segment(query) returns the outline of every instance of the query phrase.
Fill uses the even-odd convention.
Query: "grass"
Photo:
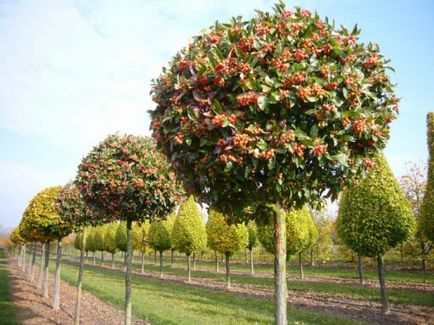
[[[379,289],[375,288],[361,287],[356,280],[354,284],[345,284],[326,282],[312,282],[297,280],[290,280],[288,283],[288,289],[293,291],[306,292],[316,292],[336,296],[340,295],[376,301],[380,301],[380,294]],[[434,307],[434,296],[433,292],[426,292],[397,288],[388,288],[388,294],[389,302],[399,304],[404,304],[425,306]],[[252,276],[248,274],[244,275],[231,274],[231,281],[234,283],[259,285],[273,287],[273,278],[264,278]],[[193,271],[192,276],[197,278],[208,279],[223,282],[225,281],[224,269],[219,273],[214,272],[210,270],[199,270]],[[164,273],[173,275],[186,276],[185,265],[176,262],[175,268],[164,267]],[[145,264],[145,270],[159,272],[159,266]],[[333,270],[333,273],[328,273],[328,276],[339,276],[343,270]],[[325,275],[323,272],[318,274]],[[139,268],[138,264],[134,265]],[[117,265],[121,265],[120,261]]]
[[[13,303],[10,285],[9,273],[7,269],[6,260],[4,253],[4,249],[0,247],[0,302],[1,324],[8,325],[18,324],[18,322],[15,307]]]
[[[133,315],[139,318],[148,320],[153,324],[273,324],[273,301],[238,296],[223,292],[194,287],[162,280],[141,277],[134,274],[132,278],[133,292],[132,303]],[[123,309],[124,297],[124,276],[122,272],[107,270],[91,266],[86,266],[85,270],[83,288],[100,298]],[[328,324],[332,325],[345,324],[362,324],[345,318],[335,317],[322,313],[306,311],[288,306],[289,324]],[[71,284],[75,285],[77,277],[77,265],[65,262],[62,267],[62,278]]]

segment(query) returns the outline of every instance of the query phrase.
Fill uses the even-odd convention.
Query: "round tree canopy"
[[[397,181],[391,171],[384,156],[380,154],[375,161],[376,166],[369,174],[368,178],[348,189],[344,192],[340,201],[337,223],[337,231],[339,236],[347,246],[355,252],[364,256],[375,257],[384,253],[410,237],[415,227],[415,219],[410,204],[404,195]]]
[[[257,226],[255,221],[253,220],[249,220],[246,226],[248,233],[248,242],[246,246],[250,250],[257,245],[258,236],[257,231]]]
[[[289,209],[295,204],[300,207],[306,202],[314,203],[327,196],[335,198],[344,185],[373,165],[371,159],[379,149],[384,148],[390,129],[389,124],[396,116],[398,99],[393,95],[393,87],[386,73],[388,61],[380,53],[377,45],[365,45],[357,41],[359,30],[340,29],[306,10],[287,11],[281,2],[272,13],[259,12],[257,16],[247,22],[237,18],[226,24],[216,23],[175,56],[169,66],[153,84],[152,94],[157,106],[150,112],[152,119],[151,128],[158,145],[173,164],[190,191],[215,208],[231,212],[254,201],[279,203],[283,208]]]
[[[56,208],[56,200],[61,188],[60,186],[56,186],[47,188],[41,191],[34,196],[27,207],[23,215],[22,226],[20,229],[21,234],[35,241],[46,241],[60,239],[72,232],[72,229],[69,223],[64,222],[60,217]]]
[[[14,228],[9,237],[9,241],[13,244],[16,245],[21,245],[25,243],[26,242],[24,238],[20,235],[19,226],[15,228]]]
[[[160,220],[154,222],[150,224],[149,235],[149,243],[150,247],[157,251],[162,251],[169,250],[172,246],[171,233],[173,226],[166,220]]]
[[[157,217],[163,217],[172,210],[179,195],[174,173],[164,157],[159,154],[152,139],[129,135],[110,135],[90,152],[79,165],[76,183],[86,201],[92,208],[100,219],[111,221],[117,219],[135,221],[140,221],[146,218]]]

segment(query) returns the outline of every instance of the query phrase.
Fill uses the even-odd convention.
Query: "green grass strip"
[[[10,275],[8,270],[5,256],[4,249],[0,247],[0,323],[4,325],[9,325],[18,324],[17,316],[15,307],[12,299],[12,295],[10,285]]]

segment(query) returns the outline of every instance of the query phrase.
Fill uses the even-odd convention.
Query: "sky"
[[[37,192],[45,187],[64,184],[74,178],[78,164],[92,147],[114,132],[149,135],[149,118],[146,110],[155,107],[149,95],[151,81],[180,49],[188,44],[190,38],[217,21],[224,22],[235,16],[252,17],[256,9],[270,11],[275,1],[255,0],[170,0],[78,1],[0,0],[0,225],[9,228],[17,225],[28,202]],[[290,1],[286,2],[288,8],[298,5],[334,19],[337,24],[352,28],[356,23],[362,30],[360,41],[377,43],[396,71],[390,76],[397,85],[396,92],[401,99],[399,118],[393,122],[391,138],[385,152],[396,177],[404,175],[406,161],[424,162],[427,158],[425,117],[434,107],[434,1],[374,0],[320,0]]]

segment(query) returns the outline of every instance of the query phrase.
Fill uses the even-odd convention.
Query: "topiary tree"
[[[155,145],[152,139],[128,135],[110,135],[90,152],[82,161],[79,166],[76,182],[85,200],[104,222],[119,220],[126,222],[127,234],[127,249],[126,253],[127,267],[125,279],[125,324],[131,324],[131,279],[132,257],[132,222],[152,218],[158,219],[163,217],[172,210],[180,194],[175,181],[175,176],[170,166],[161,154],[157,152]]]
[[[253,220],[249,220],[246,226],[248,234],[248,242],[246,246],[249,251],[250,263],[251,274],[254,274],[253,250],[253,248],[257,246],[258,239],[257,228],[256,222]]]
[[[23,245],[25,244],[25,240],[24,239],[20,234],[19,226],[15,228],[14,228],[10,235],[9,239],[14,246],[16,246],[20,247],[20,255],[17,261],[19,267],[20,265],[21,267],[23,260]]]
[[[144,258],[146,251],[148,247],[149,236],[149,232],[150,224],[148,220],[146,220],[140,223],[134,223],[133,228],[133,245],[141,254],[141,273],[144,273]]]
[[[433,242],[434,242],[434,175],[434,112],[427,113],[427,139],[429,155],[428,168],[428,174],[425,192],[424,194],[422,203],[420,209],[421,229],[426,238]]]
[[[167,220],[160,220],[154,222],[150,224],[149,235],[149,239],[148,239],[150,247],[159,252],[160,262],[160,277],[163,277],[163,252],[172,248],[171,232],[173,227]]]
[[[238,252],[247,246],[248,240],[248,233],[245,224],[234,224],[230,225],[227,223],[224,215],[212,209],[210,213],[208,222],[206,228],[208,239],[211,243],[209,247],[225,255],[227,288],[231,288],[230,275],[230,258],[234,253]]]
[[[82,292],[82,285],[84,270],[84,256],[86,248],[86,240],[88,231],[87,226],[97,224],[98,219],[93,212],[84,201],[77,187],[73,183],[69,183],[62,188],[59,193],[56,200],[56,208],[62,220],[71,226],[77,235],[74,244],[75,248],[80,249],[80,263],[77,284],[76,302],[75,306],[74,321],[74,325],[79,325],[80,323],[81,300]]]
[[[101,252],[101,267],[104,263],[104,251],[106,251],[105,240],[104,236],[105,237],[107,225],[103,225],[97,226],[95,229],[94,246],[95,250]]]
[[[115,265],[114,255],[117,253],[118,249],[116,243],[116,236],[118,228],[118,224],[117,222],[113,222],[106,225],[104,239],[104,244],[106,248],[106,251],[110,253],[112,256],[112,269],[114,269]]]
[[[383,256],[385,252],[403,242],[411,235],[414,229],[415,222],[411,207],[401,190],[398,183],[388,165],[384,156],[380,153],[375,161],[376,166],[369,174],[368,178],[348,189],[344,192],[340,201],[337,223],[337,233],[346,245],[359,255],[377,258],[379,279],[381,290],[383,313],[387,313],[389,309],[387,299],[383,265]]]
[[[168,157],[188,189],[203,201],[235,218],[235,212],[250,204],[265,204],[275,226],[275,279],[276,319],[278,324],[286,324],[286,320],[285,215],[293,206],[301,207],[308,202],[313,204],[325,197],[336,198],[345,185],[372,166],[372,158],[378,150],[384,148],[390,132],[389,123],[396,117],[397,99],[393,93],[393,87],[386,73],[387,62],[380,53],[378,45],[357,43],[359,31],[357,26],[351,31],[343,27],[338,29],[307,10],[288,11],[281,1],[272,13],[258,12],[257,16],[247,21],[237,18],[226,24],[216,23],[175,56],[169,66],[153,84],[152,92],[156,107],[151,112],[151,129],[159,147]]]
[[[173,227],[172,235],[172,239],[175,249],[182,253],[185,253],[187,257],[187,268],[188,282],[191,282],[190,257],[192,253],[199,252],[206,247],[207,240],[205,227],[202,222],[201,216],[193,196],[190,196],[186,201],[181,204]]]
[[[58,240],[58,246],[56,268],[57,269],[55,279],[57,283],[56,288],[57,293],[53,302],[53,308],[59,308],[60,269],[61,243],[61,239],[71,232],[71,226],[60,218],[56,206],[56,199],[62,187],[56,186],[47,188],[39,192],[32,198],[23,215],[22,224],[22,229],[21,233],[26,233],[36,240],[46,243],[44,265],[44,278],[42,288],[44,297],[48,297],[49,279],[49,270],[50,242],[54,240]]]

